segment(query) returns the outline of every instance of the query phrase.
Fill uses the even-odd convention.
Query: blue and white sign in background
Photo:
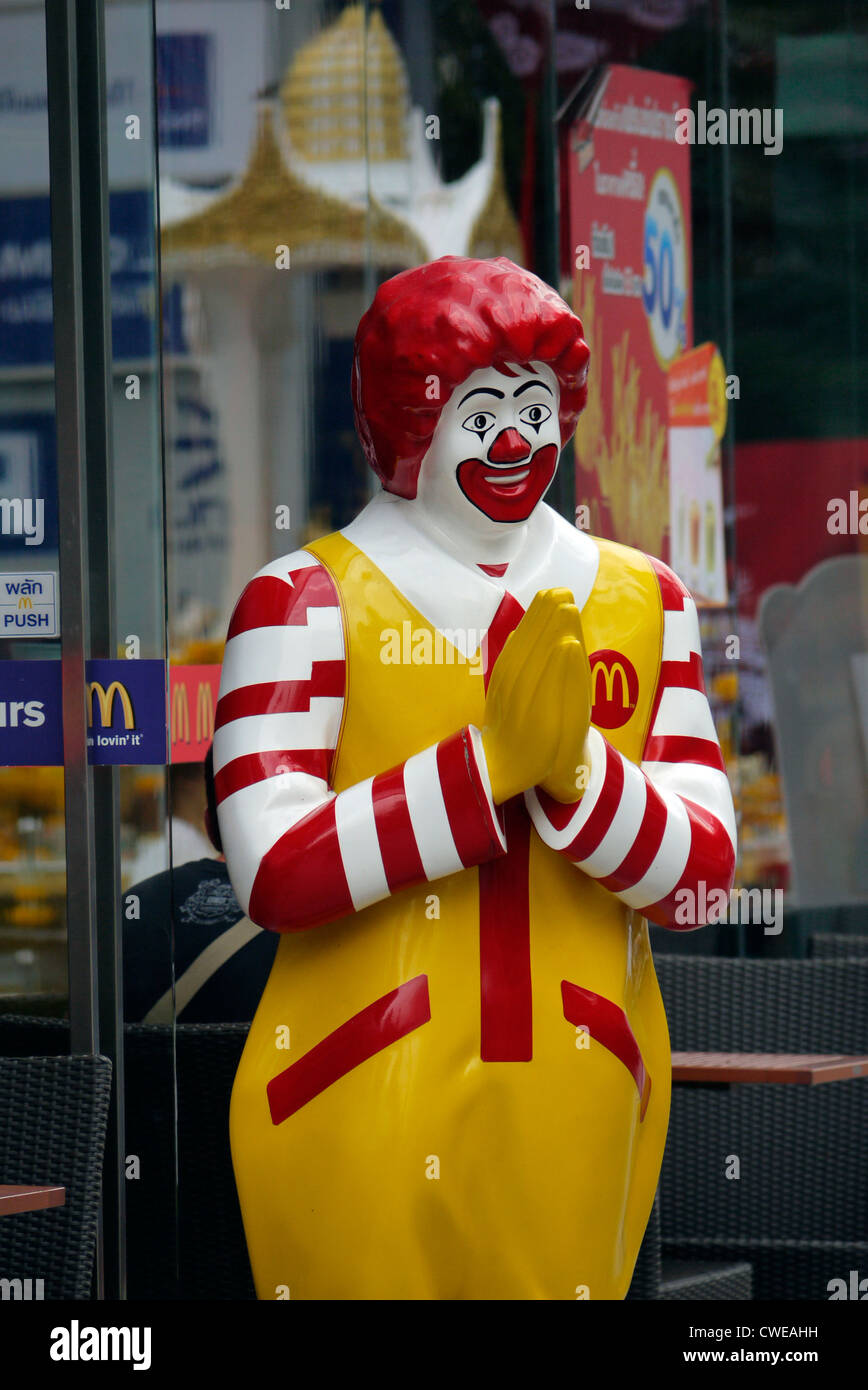
[[[96,659],[88,662],[86,672],[88,712],[88,761],[96,765],[164,765],[168,759],[166,664],[161,660]],[[57,766],[63,764],[62,663],[55,660],[0,660],[0,766]]]
[[[157,307],[153,301],[155,212],[152,188],[155,128],[159,139],[161,175],[215,187],[239,175],[246,166],[256,129],[256,95],[266,83],[266,57],[270,39],[268,6],[231,0],[162,0],[157,4],[156,119],[149,55],[152,47],[150,6],[117,2],[106,10],[107,118],[113,353],[116,361],[145,359],[154,355]],[[0,13],[0,147],[3,151],[4,189],[10,196],[0,199],[0,367],[50,366],[53,356],[48,154],[44,16],[35,8]],[[182,353],[179,302],[163,303],[167,351]],[[140,118],[140,138],[127,139],[127,116]]]
[[[55,660],[12,660],[0,662],[0,766],[57,766],[63,763],[61,663]]]
[[[157,37],[157,52],[159,139],[161,149],[200,149],[209,145],[214,137],[214,37],[208,33],[159,33]]]
[[[256,130],[256,97],[270,77],[269,48],[274,46],[276,25],[296,22],[275,12],[275,6],[248,0],[156,0],[158,122],[161,174],[212,186],[238,175],[244,169]],[[0,146],[3,150],[4,189],[19,195],[48,192],[47,103],[43,6],[0,6]],[[116,2],[105,6],[107,138],[109,182],[113,189],[150,186],[153,170],[153,131],[152,12],[149,4]],[[141,139],[131,140],[126,137],[125,118],[135,113],[141,121]]]
[[[53,306],[51,280],[50,208],[47,196],[2,199],[0,207],[0,367],[46,365],[53,361]],[[153,355],[155,343],[154,266],[154,206],[152,193],[146,189],[111,193],[109,206],[112,330],[114,359],[141,359]]]

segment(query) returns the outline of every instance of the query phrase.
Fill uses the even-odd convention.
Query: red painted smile
[[[546,444],[525,460],[502,464],[494,464],[482,459],[474,458],[465,460],[457,467],[456,476],[461,490],[471,503],[494,521],[503,522],[517,522],[526,520],[547,489],[554,475],[559,451],[554,444]]]

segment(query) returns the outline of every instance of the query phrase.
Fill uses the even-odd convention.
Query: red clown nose
[[[532,451],[529,442],[514,428],[508,428],[501,431],[494,441],[487,456],[488,461],[492,463],[511,463],[521,461],[529,457]]]

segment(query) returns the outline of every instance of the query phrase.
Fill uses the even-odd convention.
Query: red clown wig
[[[570,437],[586,401],[589,353],[580,320],[556,292],[534,275],[505,258],[477,260],[448,256],[396,275],[382,285],[360,323],[355,338],[352,389],[356,426],[368,461],[386,490],[407,498],[415,498],[419,471],[442,409],[456,387],[477,369],[494,367],[512,376],[506,365],[528,366],[534,360],[552,368],[560,386],[559,421],[562,446]]]

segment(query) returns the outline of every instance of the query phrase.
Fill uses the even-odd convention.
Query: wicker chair
[[[169,1026],[138,1024],[125,1027],[126,1113],[126,1148],[141,1159],[141,1177],[127,1185],[128,1271],[129,1297],[138,1299],[231,1300],[255,1298],[229,1147],[228,1116],[232,1085],[249,1028],[240,1024],[179,1024],[174,1031]],[[174,1074],[177,1078],[177,1206],[176,1208]]]
[[[228,1130],[228,1112],[232,1085],[249,1026],[240,1024],[161,1025],[129,1024],[124,1028],[126,1155],[138,1158],[138,1176],[126,1182],[128,1296],[132,1299],[237,1300],[255,1297],[231,1161]],[[0,1054],[24,1056],[31,1052],[63,1054],[69,1047],[68,1023],[61,1020],[0,1014]],[[175,1099],[177,1078],[177,1146]]]
[[[5,994],[0,997],[0,1011],[3,1015],[12,1014],[68,1019],[68,997],[60,993],[42,993],[27,993]]]
[[[17,1214],[0,1219],[0,1278],[44,1279],[44,1298],[54,1300],[88,1299],[91,1295],[103,1160],[111,1082],[111,1062],[99,1056],[37,1056],[31,1057],[0,1057],[0,1178],[11,1184],[60,1184],[66,1188],[66,1203],[62,1208]]]
[[[868,1130],[868,1080],[864,1078],[815,1088],[783,1085],[715,1086],[675,1086],[666,1152],[661,1177],[663,1253],[683,1258],[748,1260],[753,1265],[756,1298],[826,1298],[828,1281],[868,1263],[868,1188],[864,1160]],[[868,959],[786,961],[730,960],[670,956],[656,962],[674,1050],[868,1052]],[[734,1171],[733,1158],[739,1159],[739,1177],[726,1176]]]
[[[732,1262],[723,1251],[723,1258],[697,1259],[695,1253],[663,1257],[661,1231],[660,1196],[657,1192],[627,1297],[628,1301],[747,1301],[751,1299],[753,1283],[751,1264],[743,1260]]]
[[[674,1050],[709,1050],[813,1052],[868,1052],[868,962],[836,960],[767,960],[670,956],[661,957],[656,964]]]
[[[815,960],[825,959],[868,958],[868,936],[833,933],[815,934],[810,940],[810,957]]]
[[[658,1193],[655,1197],[647,1228],[637,1258],[630,1287],[626,1297],[631,1301],[659,1300],[662,1274],[661,1257],[660,1198]]]
[[[70,1048],[69,1021],[65,1019],[2,1012],[0,1016],[0,1057],[68,1056]]]

